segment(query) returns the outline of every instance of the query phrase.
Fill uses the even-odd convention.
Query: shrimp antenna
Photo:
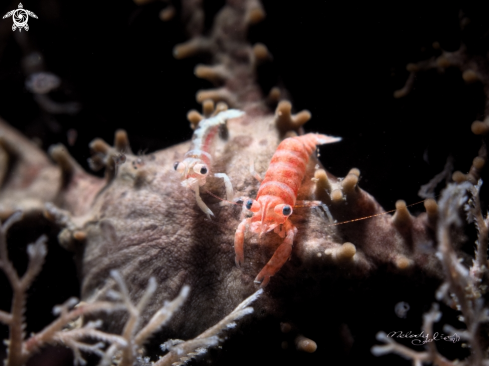
[[[238,206],[242,206],[242,202],[241,204],[236,202],[229,201],[221,198],[215,195],[206,189],[204,191],[214,197],[220,200],[221,201],[231,204],[238,205]]]
[[[375,217],[381,216],[386,214],[391,213],[396,211],[396,209],[394,209],[385,212],[367,216],[360,218],[344,221],[337,223],[330,224],[325,227],[327,227],[336,226],[348,223],[359,221]],[[405,206],[408,207],[413,206],[424,202],[424,200],[418,202],[407,205]],[[435,198],[438,197],[437,195]]]

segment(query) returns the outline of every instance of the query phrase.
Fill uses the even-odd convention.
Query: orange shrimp
[[[261,235],[272,230],[276,233],[285,238],[272,257],[255,279],[255,283],[261,283],[261,287],[265,287],[272,276],[278,272],[290,256],[294,238],[298,229],[287,219],[293,212],[292,208],[296,203],[297,194],[302,182],[310,156],[318,145],[336,142],[342,138],[310,133],[302,136],[287,138],[280,143],[272,158],[268,169],[259,189],[256,200],[249,199],[245,201],[245,207],[253,212],[253,216],[242,221],[236,230],[234,243],[236,256],[236,263],[239,267],[244,261],[244,236],[247,228],[251,226],[251,231]],[[317,205],[322,203],[314,202],[311,205]]]

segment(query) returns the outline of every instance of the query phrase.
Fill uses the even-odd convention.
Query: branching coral
[[[63,304],[54,308],[53,313],[60,316],[41,331],[25,339],[24,311],[27,298],[27,291],[40,271],[46,254],[45,236],[41,236],[36,242],[28,247],[29,264],[25,274],[20,278],[8,257],[6,238],[6,234],[10,226],[21,219],[21,213],[16,212],[0,228],[0,267],[6,274],[13,288],[12,309],[10,313],[0,311],[0,322],[9,326],[8,355],[4,363],[8,366],[21,366],[42,348],[48,345],[61,345],[71,348],[74,354],[74,363],[80,365],[87,364],[81,352],[99,355],[101,366],[110,365],[117,360],[119,365],[133,365],[145,352],[143,347],[147,340],[165,324],[181,306],[188,296],[189,286],[184,286],[177,297],[172,302],[165,302],[164,306],[156,312],[146,324],[140,324],[141,313],[148,304],[157,289],[157,285],[154,276],[150,278],[149,283],[137,305],[132,303],[125,282],[117,271],[112,271],[111,275],[120,291],[112,291],[108,294],[113,301],[98,301],[90,303],[82,303],[73,308],[79,301],[75,298],[71,298]],[[160,366],[186,363],[190,359],[206,352],[207,348],[217,345],[221,341],[219,337],[223,330],[234,327],[238,319],[254,311],[249,305],[261,295],[261,289],[240,304],[235,310],[215,325],[194,339],[187,341],[167,341],[162,349],[171,351],[156,363]],[[126,310],[129,314],[121,336],[97,330],[103,325],[101,320],[85,322],[79,320],[84,317],[103,312],[107,314],[116,313],[121,310]],[[88,339],[102,341],[94,344],[83,342]],[[106,349],[106,342],[111,345]]]
[[[59,314],[59,318],[40,332],[26,339],[24,332],[25,327],[24,320],[25,305],[27,300],[27,292],[32,283],[41,270],[46,255],[45,236],[41,236],[36,242],[28,247],[29,265],[24,275],[19,277],[8,257],[6,238],[6,234],[10,226],[21,219],[21,214],[17,212],[10,217],[0,228],[0,267],[6,274],[13,288],[13,295],[11,313],[0,311],[0,321],[9,326],[8,355],[5,365],[24,365],[29,358],[43,347],[49,344],[61,344],[71,348],[75,354],[75,363],[84,364],[80,351],[89,352],[102,355],[101,348],[105,343],[92,344],[79,342],[86,337],[105,342],[116,343],[125,345],[124,338],[102,332],[96,329],[97,325],[90,322],[77,329],[65,330],[63,328],[82,315],[94,312],[118,310],[118,305],[107,302],[97,302],[79,307],[70,311],[69,309],[78,302],[74,297],[62,305],[55,308],[54,313]]]
[[[443,330],[452,336],[441,336],[437,339],[438,334],[434,329],[434,323],[439,321],[442,315],[438,303],[433,303],[431,310],[424,314],[422,335],[426,339],[418,344],[426,344],[426,352],[416,352],[390,338],[398,332],[387,335],[383,332],[378,333],[377,339],[387,344],[371,348],[374,355],[396,353],[409,359],[416,365],[431,363],[438,365],[453,365],[457,364],[478,365],[487,364],[487,333],[485,325],[489,320],[489,312],[484,296],[487,290],[488,251],[487,222],[481,213],[480,192],[482,184],[480,173],[487,159],[486,146],[483,144],[468,173],[455,172],[452,177],[457,184],[449,184],[440,198],[437,221],[437,255],[443,266],[444,281],[436,293],[436,299],[461,312],[458,321],[465,323],[466,329],[457,329],[450,325],[445,325]],[[465,82],[470,83],[481,80],[485,96],[485,115],[487,115],[487,70],[488,62],[487,57],[473,55],[463,43],[456,52],[443,51],[439,57],[406,66],[410,75],[404,87],[394,93],[395,98],[405,96],[413,87],[417,72],[438,67],[440,72],[451,66],[455,66],[463,72],[462,76]],[[475,253],[471,258],[471,265],[464,263],[464,255],[456,252],[464,238],[460,236],[461,228],[465,228],[462,207],[465,208],[468,223],[474,222],[478,233],[476,243]],[[441,354],[435,342],[439,340],[449,340],[455,343],[461,339],[470,350],[470,354],[462,361],[458,359],[451,361]],[[425,193],[435,188],[451,168],[451,159],[449,159],[443,172],[438,175],[419,192]],[[475,121],[472,125],[472,132],[477,135],[487,134],[486,122]],[[462,27],[470,22],[467,18],[461,17]],[[435,42],[434,47],[439,50],[439,44]]]
[[[485,349],[485,336],[482,326],[489,321],[489,310],[485,306],[483,296],[487,289],[487,284],[481,283],[482,277],[486,276],[489,264],[487,254],[487,224],[480,213],[479,194],[481,182],[476,186],[466,182],[458,185],[452,183],[445,190],[440,200],[439,216],[437,236],[438,244],[437,253],[443,265],[445,280],[440,287],[437,293],[437,300],[442,301],[462,312],[459,320],[466,324],[466,330],[455,329],[452,325],[445,325],[444,330],[450,336],[440,336],[439,340],[449,340],[455,343],[461,339],[467,343],[471,350],[471,355],[462,363],[469,365],[483,365],[487,363],[487,357]],[[440,320],[441,315],[438,304],[434,303],[430,311],[424,315],[423,330],[427,352],[416,352],[409,348],[399,344],[382,332],[376,336],[387,345],[373,347],[372,352],[377,355],[393,352],[413,360],[413,365],[420,365],[424,363],[432,363],[436,365],[449,365],[462,364],[459,360],[451,362],[438,352],[436,344],[436,334],[433,328],[433,324]],[[463,225],[460,215],[463,205],[467,206],[469,218],[476,217],[479,234],[473,266],[468,270],[461,262],[454,249],[457,245],[454,229],[459,228]],[[466,197],[469,191],[472,198]],[[468,199],[471,203],[467,204]]]

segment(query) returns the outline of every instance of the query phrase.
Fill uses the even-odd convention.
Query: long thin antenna
[[[348,223],[360,221],[375,217],[381,216],[390,213],[397,211],[395,209],[384,212],[372,215],[366,216],[359,218],[340,222],[327,225],[325,226],[328,227],[342,225]],[[221,198],[215,195],[206,189],[205,192],[218,199],[224,202],[235,205],[242,206],[243,202],[240,203],[236,202],[232,202]],[[297,208],[301,208],[308,207],[310,208],[312,206],[304,205],[297,205],[292,207]],[[406,207],[410,207],[424,202],[424,200],[418,202],[407,205]]]

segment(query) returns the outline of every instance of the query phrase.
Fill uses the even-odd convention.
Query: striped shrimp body
[[[285,239],[277,249],[272,257],[255,279],[255,283],[261,283],[262,288],[267,285],[271,277],[278,272],[288,259],[291,253],[293,242],[297,229],[288,219],[292,213],[301,184],[306,172],[306,168],[311,154],[315,151],[316,145],[320,145],[340,141],[340,138],[317,134],[307,134],[302,136],[287,138],[280,143],[272,158],[268,169],[259,189],[256,200],[250,199],[245,200],[245,207],[253,213],[252,217],[244,219],[237,228],[234,241],[236,257],[236,265],[241,266],[244,262],[244,236],[248,227],[252,232],[262,235],[272,230]],[[321,204],[313,201],[308,205],[312,206]],[[308,204],[302,200],[301,204]]]
[[[234,109],[223,111],[212,117],[202,120],[195,131],[193,137],[191,150],[186,153],[183,161],[174,163],[174,170],[180,174],[182,180],[181,185],[194,191],[195,192],[197,204],[208,217],[214,216],[213,212],[209,209],[200,196],[200,187],[204,185],[208,176],[211,174],[210,168],[212,164],[212,155],[215,142],[219,132],[219,127],[225,124],[227,120],[244,115],[244,112]],[[228,176],[224,173],[215,173],[213,176],[224,180],[227,198],[230,201],[233,197],[233,190],[231,182]]]

